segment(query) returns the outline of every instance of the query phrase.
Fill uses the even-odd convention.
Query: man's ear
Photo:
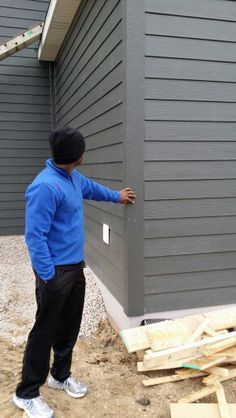
[[[79,165],[83,163],[84,158],[84,154],[83,154],[78,161],[78,163]]]

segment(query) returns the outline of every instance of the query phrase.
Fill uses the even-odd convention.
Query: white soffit
[[[38,52],[38,59],[44,61],[55,61],[58,53],[68,31],[75,15],[82,0],[51,0],[50,4],[45,21],[44,28]]]

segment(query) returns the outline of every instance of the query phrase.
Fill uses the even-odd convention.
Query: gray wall
[[[222,0],[146,0],[145,72],[145,205],[144,209],[145,223],[144,264],[145,312],[204,306],[236,302],[236,150],[235,134],[236,110],[236,3]]]
[[[80,171],[84,174],[113,189],[118,190],[122,188],[123,174],[123,102],[122,36],[121,11],[121,2],[117,0],[89,0],[82,3],[55,66],[55,88],[56,120],[57,126],[67,125],[80,129],[85,137],[87,150],[84,164]],[[123,209],[117,204],[91,202],[85,203],[86,223],[87,261],[89,265],[122,304],[124,298],[123,243]],[[111,246],[106,245],[102,240],[102,223],[109,224],[111,229]]]
[[[33,45],[0,62],[0,235],[13,234],[20,234],[24,232],[24,194],[26,187],[43,165],[45,159],[48,155],[48,148],[47,139],[51,126],[50,88],[49,83],[49,63],[40,63],[37,58],[37,43]],[[0,0],[0,44],[44,19],[49,1],[9,0]]]

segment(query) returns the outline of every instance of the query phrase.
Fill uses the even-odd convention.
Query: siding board
[[[155,141],[157,142],[147,142],[145,148],[145,157],[146,161],[202,161],[206,160],[208,161],[223,160],[227,160],[227,161],[236,159],[236,142],[190,142],[161,142]]]
[[[146,12],[158,13],[167,14],[181,16],[187,16],[200,17],[208,19],[224,20],[229,21],[236,21],[235,11],[235,7],[234,3],[230,1],[220,0],[198,0],[197,2],[193,2],[188,0],[182,0],[177,2],[173,0],[145,0]]]
[[[40,77],[33,77],[29,75],[30,76],[25,77],[18,74],[17,75],[11,74],[12,69],[9,69],[9,74],[3,75],[1,75],[1,84],[20,85],[24,85],[29,92],[32,85],[49,88],[49,80],[45,77],[46,78]],[[48,100],[44,102],[48,103]]]
[[[122,181],[122,164],[118,162],[112,162],[114,163],[92,164],[85,164],[81,170],[82,170],[84,174],[88,176],[92,174],[94,179],[108,179],[112,180],[113,179]],[[92,173],[93,170],[93,175]]]
[[[145,238],[154,238],[190,236],[206,235],[223,234],[229,234],[236,233],[236,216],[220,216],[216,217],[209,217],[187,218],[182,218],[166,219],[158,220],[154,219],[145,221]]]
[[[169,275],[157,276],[149,276],[145,278],[145,294],[158,294],[172,292],[179,292],[187,290],[198,290],[200,286],[202,290],[203,289],[208,289],[221,288],[222,286],[227,287],[235,285],[235,280],[236,270],[234,269],[228,270],[220,270],[212,272],[207,272],[185,273]]]
[[[28,0],[20,0],[21,10],[34,10],[42,12],[46,12],[48,8],[48,0],[43,1],[43,0],[32,1]],[[18,3],[17,4],[15,0],[1,0],[1,6],[7,8],[17,9]]]
[[[146,0],[145,27],[145,135],[144,189],[145,193],[144,214],[144,257],[145,311],[150,312],[158,310],[193,308],[234,302],[232,296],[235,292],[236,286],[233,280],[235,265],[235,230],[236,201],[235,164],[236,82],[235,71],[236,31],[236,2],[217,0],[201,0],[197,2],[185,0]]]
[[[36,131],[37,130],[32,129],[32,131],[28,130],[28,131],[18,129],[14,134],[14,140],[18,141],[19,140],[32,140],[33,137],[33,140],[42,141],[42,143],[45,143],[45,134],[44,132],[40,130]],[[0,129],[1,135],[1,137],[3,141],[8,140],[6,141],[11,140],[12,142],[12,135],[10,130],[8,130]]]
[[[122,27],[120,23],[114,30],[91,58],[88,63],[87,67],[81,67],[80,64],[78,69],[76,66],[74,71],[71,75],[67,83],[63,84],[64,88],[58,91],[58,96],[56,100],[56,103],[58,107],[58,102],[63,95],[67,92],[71,93],[71,88],[73,83],[76,79],[79,73],[80,78],[79,82],[81,83],[85,81],[91,73],[92,74],[95,70],[100,70],[99,65],[109,56],[112,51],[121,41],[122,31]]]
[[[0,218],[3,219],[3,218],[5,219],[10,218],[8,219],[13,219],[17,216],[19,218],[24,218],[25,215],[24,210],[20,210],[14,209],[16,210],[12,209],[14,210],[3,211],[5,210],[0,211]]]
[[[17,209],[21,210],[25,208],[24,195],[22,194],[20,194],[20,198],[14,194],[14,196],[15,197],[11,198],[11,194],[9,195],[8,193],[8,200],[3,200],[1,196],[0,203],[0,211],[4,210],[8,210],[7,211],[12,209],[19,210]],[[6,220],[6,234],[11,234],[11,232],[8,233],[8,229],[9,231],[11,230],[12,232],[11,223],[9,226]],[[1,235],[6,235],[2,233],[5,231],[1,231]],[[14,235],[15,235],[14,231],[13,234]]]
[[[20,182],[16,184],[9,184],[9,182],[7,183],[0,183],[0,199],[1,197],[1,193],[15,193],[20,192],[25,193],[26,189],[28,185],[28,183],[23,183],[21,184]],[[33,177],[34,176],[30,177],[33,178]]]
[[[61,111],[58,109],[58,120],[63,119],[70,110],[70,114],[76,114],[75,112],[79,113],[79,109],[84,109],[90,107],[96,100],[96,102],[101,98],[107,94],[122,82],[123,76],[123,69],[121,63],[117,67],[112,69],[113,71],[109,72],[105,77],[104,75],[100,82],[95,82],[95,86],[90,90],[90,86],[88,87],[84,82],[76,95],[74,94],[66,104]],[[84,89],[84,94],[82,93]]]
[[[44,165],[44,161],[49,155],[48,144],[46,145],[48,135],[51,128],[51,107],[50,98],[49,67],[48,63],[39,62],[37,58],[37,52],[38,42],[11,56],[0,62],[0,187],[0,235],[24,233],[24,194],[27,186]],[[0,7],[0,42],[5,41],[39,22],[44,20],[49,1],[2,0]]]
[[[18,160],[14,160],[10,159],[12,160],[8,162],[12,164],[12,166],[6,165],[1,164],[0,171],[0,175],[9,174],[7,173],[16,175],[21,174],[26,174],[37,175],[41,168],[41,165],[43,162],[41,159],[41,164],[36,161],[35,166],[34,163],[34,159],[32,162],[32,159],[26,161],[29,163],[31,162],[31,166],[29,165],[25,165],[23,162],[22,165],[16,165],[16,163],[13,167],[14,161],[16,162]],[[12,187],[16,187],[17,189],[17,184],[13,184]]]
[[[73,103],[76,103],[81,97],[81,99],[87,95],[91,89],[95,87],[98,83],[106,74],[111,72],[122,60],[122,46],[120,42],[114,47],[114,49],[99,63],[98,67],[99,71],[96,71],[96,67],[92,72],[91,66],[85,71],[81,72],[80,76],[73,81],[70,86],[65,92],[64,96],[57,95],[57,110],[59,113],[62,107],[66,113],[69,108],[73,107]]]
[[[108,213],[118,216],[121,218],[123,217],[123,208],[116,204],[112,203],[107,203],[91,201],[87,201],[87,205],[93,206],[95,208],[99,208],[104,211],[104,215],[106,215]],[[99,181],[98,179],[99,183],[103,183],[103,180]]]
[[[177,121],[175,120],[196,121],[235,121],[236,103],[200,102],[191,102],[191,108],[188,102],[172,101],[166,101],[146,100],[145,111],[145,116],[146,120],[170,120]]]
[[[146,35],[146,56],[165,57],[187,59],[197,59],[211,61],[236,62],[235,54],[236,52],[236,44],[232,43],[203,40],[188,39],[175,37],[152,36]]]
[[[181,80],[168,80],[168,81],[160,79],[146,79],[146,99],[159,100],[168,100],[193,101],[227,102],[231,102],[235,103],[236,99],[236,84],[231,83],[225,84],[227,83],[215,82],[208,83],[203,81]]]
[[[235,22],[224,21],[220,21],[205,19],[189,17],[170,15],[166,14],[166,15],[155,13],[147,13],[146,18],[146,34],[151,35],[158,35],[189,38],[222,41],[236,42]]]
[[[85,215],[88,219],[96,220],[99,224],[108,223],[111,227],[114,232],[120,235],[122,235],[123,231],[123,226],[122,217],[107,211],[105,212],[102,207],[99,206],[95,207],[86,203],[86,200],[85,202]]]
[[[235,179],[236,177],[235,165],[234,161],[222,161],[181,161],[151,162],[146,162],[145,167],[145,172],[146,180],[188,180],[197,180],[204,179],[208,180],[213,179]]]
[[[113,31],[119,20],[121,15],[120,2],[116,0],[111,0],[108,2],[103,0],[95,3],[95,7],[93,9],[94,20],[92,25],[86,35],[79,44],[78,48],[75,49],[76,45],[76,41],[72,46],[72,47],[67,56],[67,61],[69,58],[70,65],[65,67],[65,69],[61,75],[59,80],[56,76],[56,84],[60,79],[60,84],[66,87],[66,80],[72,76],[72,73],[75,67],[79,64],[79,67],[82,68],[89,62],[91,58],[97,51],[112,31]],[[105,6],[100,9],[100,12],[96,13],[96,7],[102,7],[98,4],[101,3]],[[87,21],[85,28],[88,29],[89,25]],[[104,25],[104,20],[106,20],[106,25]],[[57,90],[60,91],[60,88]]]
[[[160,295],[149,295],[145,296],[145,306],[149,307],[144,311],[147,313],[155,311],[172,310],[179,309],[180,304],[185,300],[185,308],[197,308],[207,306],[209,306],[209,300],[210,302],[213,294],[214,294],[215,305],[219,305],[234,304],[236,296],[236,287],[232,286],[226,287],[222,286],[221,288],[211,289],[200,289],[192,291],[177,292],[169,293],[163,293]],[[169,306],[168,310],[166,307]]]
[[[122,162],[123,158],[123,148],[122,144],[115,144],[108,147],[101,147],[97,149],[96,148],[92,150],[87,149],[85,160],[86,160],[86,164],[107,163],[115,162],[113,163],[115,163],[119,161]]]
[[[145,211],[144,213],[145,219],[155,219],[188,218],[211,216],[227,216],[236,215],[236,198],[229,198],[207,199],[202,198],[202,199],[169,200],[161,201],[149,201],[145,202]]]
[[[24,104],[31,109],[39,110],[43,112],[44,113],[49,113],[47,112],[51,110],[50,105],[45,105],[45,97],[42,95],[38,95],[36,98],[34,94],[33,96],[29,94],[21,95],[20,99],[19,96],[14,94],[1,94],[0,92],[0,106],[2,106],[7,103],[9,109],[12,109],[12,104],[17,110],[17,105]],[[7,108],[3,108],[3,110],[5,109]],[[0,90],[1,92],[1,87]]]
[[[122,124],[121,122],[117,124],[104,129],[98,128],[98,130],[91,134],[86,134],[86,139],[87,149],[94,149],[105,146],[112,145],[117,143],[121,143],[123,140],[123,131]],[[85,130],[83,127],[83,131],[85,134]]]
[[[61,84],[57,84],[58,94],[60,91],[60,95],[63,95],[77,77],[78,70],[79,68],[79,73],[85,72],[89,68],[91,72],[95,69],[98,65],[108,54],[121,40],[121,24],[118,24],[115,19],[116,25],[115,28],[108,35],[103,42],[99,43],[100,39],[99,38],[96,40],[96,44],[93,48],[94,48],[93,54],[90,56],[83,54],[81,58],[75,65],[75,66],[71,72],[69,78],[64,81],[64,83],[61,79]],[[90,47],[92,48],[92,43]]]
[[[76,128],[80,127],[82,132],[85,137],[96,134],[96,132],[110,128],[121,123],[122,123],[123,114],[122,113],[122,104],[118,104],[106,112],[100,115],[96,118],[81,126],[80,125],[78,119],[80,118],[75,118],[71,124],[70,123],[71,126]]]
[[[13,205],[9,204],[9,209],[13,209],[14,207],[14,203],[18,201],[22,202],[23,208],[24,206],[24,193],[16,192],[18,193],[1,193],[1,202],[0,209],[7,209],[8,206],[7,206],[10,201],[12,204]],[[5,205],[3,204],[4,202],[5,204]],[[16,207],[17,209],[17,206]]]
[[[229,234],[225,235],[220,235],[203,236],[185,237],[166,238],[148,239],[145,240],[145,244],[144,251],[145,257],[154,257],[169,256],[180,255],[216,253],[221,252],[230,252],[236,250],[236,234]]]
[[[159,121],[146,121],[145,125],[146,129],[146,141],[157,141],[155,140],[166,141],[164,140],[172,141],[235,141],[235,129],[236,125],[235,122],[194,122],[180,121],[178,122],[168,121],[168,123]]]
[[[86,223],[87,231],[92,235],[94,234],[99,242],[99,244],[103,233],[103,229],[101,224],[95,220],[87,217],[86,219]],[[121,261],[120,257],[122,257],[123,249],[123,240],[122,235],[118,234],[114,231],[112,231],[110,235],[110,240],[112,248],[119,254],[119,263]],[[108,245],[103,242],[102,243],[101,249],[103,249],[103,252],[107,250],[107,246]]]
[[[115,190],[121,189],[123,182],[123,141],[124,137],[123,118],[123,76],[122,23],[121,1],[115,0],[107,0],[89,1],[84,0],[80,6],[70,31],[55,64],[55,90],[56,118],[57,126],[68,124],[74,128],[80,129],[86,139],[86,152],[83,166],[79,166],[79,172]],[[123,225],[124,209],[119,205],[108,203],[89,201],[85,201],[86,247],[86,256],[88,264],[116,298],[122,303],[124,299],[124,289],[123,278],[124,274],[123,259]],[[102,223],[109,224],[111,241],[108,247],[102,240]]]
[[[123,298],[124,288],[122,279],[123,275],[119,269],[115,268],[109,262],[107,258],[103,259],[103,254],[98,251],[95,247],[91,245],[89,241],[87,241],[86,244],[87,261],[89,266],[96,274],[99,278],[103,277],[103,283],[121,304],[123,303]],[[111,280],[111,274],[113,278],[119,278],[116,280]],[[97,261],[98,259],[104,262],[98,263]]]
[[[70,124],[75,118],[80,127],[94,119],[105,113],[122,102],[122,84],[119,85],[106,94],[105,96],[100,98],[98,96],[97,100],[88,106],[86,102],[82,108],[80,103],[73,108],[65,117],[61,117],[58,122],[63,124]],[[83,110],[82,112],[81,107]]]
[[[171,58],[165,59],[167,58],[146,57],[145,63],[146,69],[146,78],[153,78],[188,80],[213,81],[217,81],[222,83],[227,82],[236,82],[235,63],[230,62],[228,63],[222,62],[202,61],[195,59],[190,60],[178,58],[178,59]]]
[[[55,76],[55,80],[58,81],[63,73],[64,69],[67,67],[70,62],[71,57],[75,54],[76,50],[89,30],[100,9],[104,3],[104,0],[88,0],[90,1],[85,1],[81,4],[79,9],[74,20],[74,25],[70,29],[68,33],[60,51],[59,52],[55,66],[56,71]]]
[[[11,227],[24,227],[24,218],[21,218],[23,219],[16,217],[18,218],[12,219],[14,220],[9,220],[9,221],[11,225]],[[0,228],[6,229],[8,228],[6,224],[6,219],[0,219]]]
[[[14,226],[12,227],[7,227],[7,230],[6,235],[24,235],[25,228],[22,226]],[[5,227],[3,225],[2,229],[4,233],[5,230]]]
[[[25,96],[34,97],[34,99],[36,95],[39,101],[41,96],[48,96],[48,86],[34,86],[32,85],[30,89],[26,89],[24,85],[7,85],[0,83],[1,101],[5,94],[9,97],[9,100],[17,100],[18,98],[18,94],[20,94],[23,100]]]
[[[235,252],[222,252],[224,253],[200,254],[189,255],[175,256],[159,257],[149,258],[145,258],[144,265],[145,276],[154,275],[158,274],[161,275],[165,274],[188,273],[203,271],[207,271],[212,272],[219,270],[236,269],[236,261]]]
[[[163,181],[145,182],[145,200],[157,200],[174,199],[215,198],[232,197],[236,197],[236,180],[206,180],[202,181]]]

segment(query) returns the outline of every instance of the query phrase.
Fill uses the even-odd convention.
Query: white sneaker
[[[43,400],[41,396],[35,398],[29,399],[24,399],[17,397],[15,393],[13,396],[13,401],[15,405],[19,408],[24,410],[27,416],[27,417],[34,418],[53,418],[54,414],[54,412]]]
[[[50,375],[48,381],[48,387],[52,389],[60,390],[64,390],[68,395],[74,398],[80,398],[86,395],[87,391],[87,386],[81,382],[70,376],[63,382],[62,383],[56,380]]]

